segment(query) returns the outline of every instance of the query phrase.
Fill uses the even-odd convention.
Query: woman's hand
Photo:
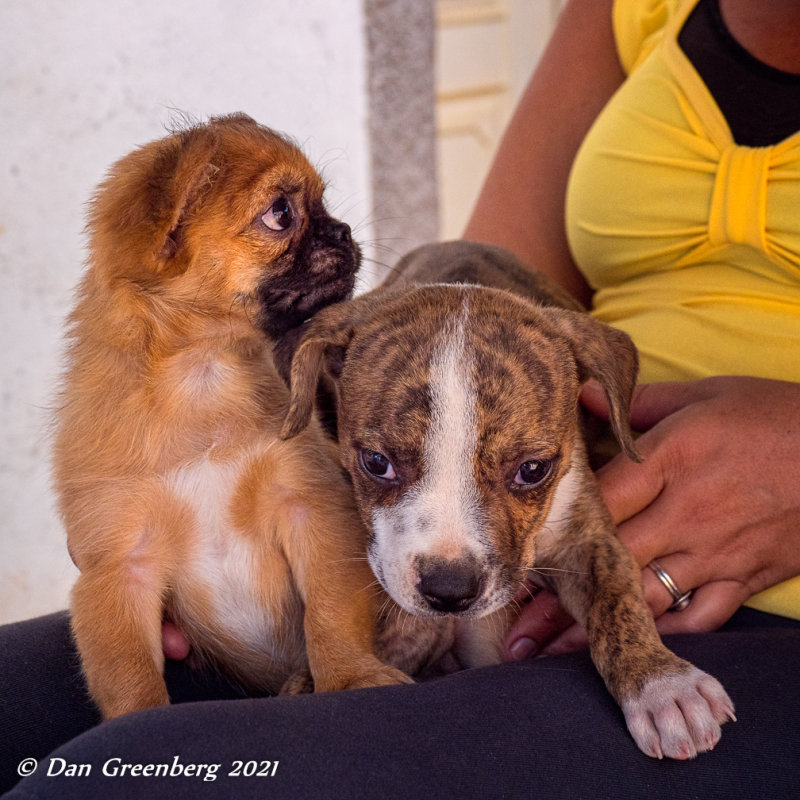
[[[645,595],[662,633],[711,631],[723,624],[749,596],[800,573],[800,384],[755,378],[725,377],[686,383],[652,384],[636,388],[630,419],[634,428],[645,431],[636,444],[645,461],[638,465],[619,455],[597,473],[601,490],[621,537],[643,569]],[[541,591],[527,607],[505,640],[505,656],[510,659],[534,654],[529,643],[536,642],[535,652],[561,652],[585,645],[585,633],[566,616],[553,596]],[[688,608],[681,612],[667,612],[673,599],[647,564],[656,558],[682,591],[695,590]],[[581,396],[586,407],[599,416],[607,416],[606,400],[600,388],[589,383]]]

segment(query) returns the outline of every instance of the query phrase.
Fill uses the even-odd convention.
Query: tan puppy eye
[[[290,227],[294,220],[294,212],[290,201],[284,197],[278,197],[272,204],[267,211],[261,218],[265,226],[271,230],[276,231],[283,231]]]
[[[396,473],[390,461],[381,453],[362,448],[359,455],[360,462],[362,467],[370,476],[388,481],[396,479]]]
[[[550,474],[552,470],[553,462],[549,460],[530,460],[523,463],[518,470],[513,481],[515,488],[531,488],[542,484]]]

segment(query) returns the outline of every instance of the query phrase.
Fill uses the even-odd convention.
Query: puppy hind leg
[[[163,656],[161,645],[162,600],[160,587],[145,585],[131,586],[127,569],[110,570],[99,567],[80,574],[72,593],[72,629],[81,657],[90,694],[106,719],[149,707],[169,704],[169,699],[163,677]]]
[[[133,711],[170,703],[162,674],[164,659],[161,642],[161,624],[165,600],[175,568],[176,553],[184,551],[181,540],[191,528],[192,521],[187,511],[159,486],[148,485],[144,487],[130,487],[127,501],[109,500],[107,507],[114,509],[115,514],[94,522],[103,529],[82,529],[83,542],[78,563],[81,573],[72,592],[72,626],[90,693],[106,719]]]

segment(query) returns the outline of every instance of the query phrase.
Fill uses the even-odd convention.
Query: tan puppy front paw
[[[404,684],[411,684],[415,681],[408,675],[399,669],[386,665],[382,664],[373,669],[353,678],[345,688],[347,689],[370,688],[382,686],[388,686]]]
[[[642,752],[656,758],[691,759],[699,753],[713,749],[721,737],[720,726],[730,719],[735,722],[734,705],[717,679],[693,667],[686,672],[659,676],[648,681],[639,693],[622,701],[621,706],[630,732]]]
[[[355,668],[347,669],[347,672],[341,671],[324,676],[316,676],[314,682],[316,692],[347,690],[414,683],[413,679],[397,668],[384,664],[376,658],[370,657],[365,657],[356,661]]]

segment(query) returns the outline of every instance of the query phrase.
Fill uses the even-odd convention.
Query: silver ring
[[[668,610],[677,612],[685,610],[689,606],[691,601],[692,591],[682,592],[675,583],[671,577],[663,568],[658,561],[652,560],[648,565],[658,578],[662,584],[667,590],[673,599],[673,603]]]

